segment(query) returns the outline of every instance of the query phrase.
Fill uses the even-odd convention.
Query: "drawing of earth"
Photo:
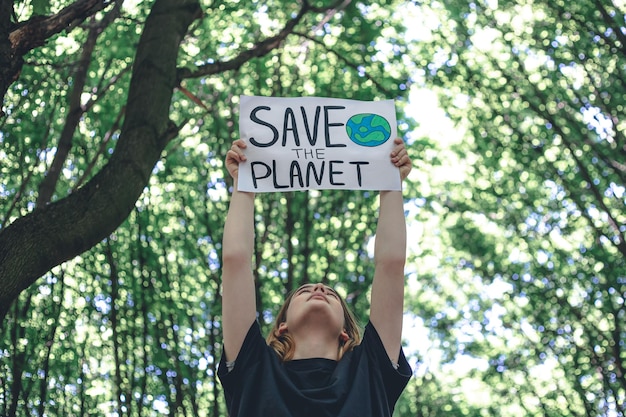
[[[389,122],[382,116],[375,114],[366,113],[364,114],[357,114],[351,117],[346,124],[346,131],[350,139],[355,143],[362,146],[373,147],[378,146],[386,142],[391,137],[391,130]]]

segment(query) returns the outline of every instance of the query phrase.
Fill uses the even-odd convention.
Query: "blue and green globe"
[[[391,137],[391,128],[389,122],[383,117],[376,114],[365,113],[363,114],[357,114],[351,117],[346,124],[346,131],[350,139],[355,143],[362,146],[373,147],[378,146],[386,142]]]

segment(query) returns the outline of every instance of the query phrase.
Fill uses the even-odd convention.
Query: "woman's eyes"
[[[303,288],[298,291],[298,295],[304,293],[309,293],[313,290],[311,288],[305,287],[307,288]],[[338,294],[337,294],[332,290],[327,289],[325,292],[327,294],[333,296],[333,297],[339,299]]]

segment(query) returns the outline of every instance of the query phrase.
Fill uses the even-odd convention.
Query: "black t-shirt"
[[[230,417],[391,417],[397,400],[411,377],[412,371],[402,351],[400,351],[399,367],[395,370],[372,323],[367,324],[361,344],[345,354],[339,362],[322,358],[294,360],[282,362],[273,349],[267,345],[260,331],[259,323],[255,321],[247,334],[233,369],[228,372],[223,354],[219,365],[218,374],[222,384]]]

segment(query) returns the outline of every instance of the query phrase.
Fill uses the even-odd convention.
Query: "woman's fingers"
[[[234,178],[238,176],[239,163],[246,161],[246,157],[243,151],[247,146],[247,144],[243,140],[239,139],[232,143],[231,148],[227,151],[226,158],[226,167],[232,177]]]
[[[247,146],[247,145],[243,140],[239,139],[232,143],[231,149],[228,152],[227,156],[234,159],[239,162],[247,160],[246,159],[246,157],[243,151]]]
[[[392,159],[395,165],[398,166],[402,165],[402,164],[406,163],[409,158],[407,153],[405,149],[401,149],[401,150],[397,152],[395,156]]]
[[[241,139],[238,139],[234,141],[232,147],[238,147],[242,149],[244,149],[248,146],[247,145],[245,141]]]
[[[400,169],[401,178],[405,179],[412,168],[411,160],[406,149],[403,139],[397,138],[393,141],[396,145],[393,150],[391,154],[391,160],[394,165]]]
[[[400,166],[405,163],[410,162],[404,143],[401,139],[397,138],[393,141],[396,145],[391,155],[391,159],[395,166]]]

